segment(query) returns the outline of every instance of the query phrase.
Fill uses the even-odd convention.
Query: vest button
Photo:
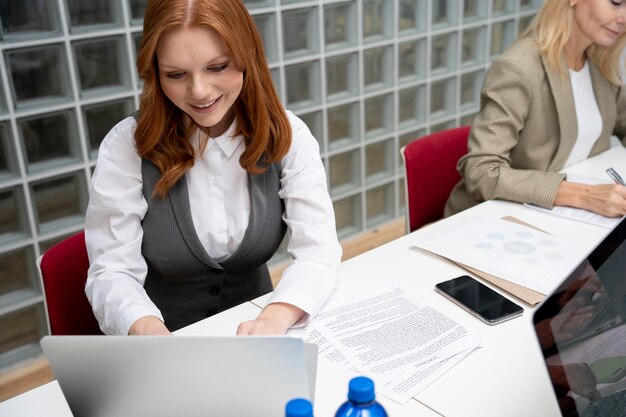
[[[213,295],[217,295],[220,294],[221,290],[221,288],[217,286],[211,286],[209,289],[209,294]]]

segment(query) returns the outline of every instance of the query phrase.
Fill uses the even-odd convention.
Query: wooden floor
[[[24,392],[53,380],[53,375],[44,357],[39,357],[24,362],[20,364],[0,372],[0,402]],[[342,260],[346,260],[397,238],[405,234],[405,220],[403,218],[394,220],[362,234],[342,241],[344,252]],[[282,271],[288,263],[281,264],[271,267],[272,280],[275,285],[280,278]]]

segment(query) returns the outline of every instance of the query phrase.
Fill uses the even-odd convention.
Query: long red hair
[[[137,70],[144,83],[135,135],[136,148],[139,155],[155,164],[161,172],[161,176],[154,189],[154,195],[164,199],[169,189],[194,165],[195,151],[188,138],[198,127],[194,122],[186,127],[184,113],[165,96],[160,85],[156,52],[159,40],[164,33],[194,26],[209,28],[221,37],[228,48],[235,67],[244,73],[242,91],[233,106],[237,128],[235,134],[244,136],[245,149],[240,158],[240,165],[248,172],[254,174],[267,170],[267,164],[281,160],[288,151],[291,144],[291,128],[286,114],[274,88],[266,60],[260,35],[252,18],[240,0],[150,0],[147,5],[144,18],[143,35],[137,58]]]

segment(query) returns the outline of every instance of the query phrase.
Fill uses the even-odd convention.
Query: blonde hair
[[[162,174],[155,186],[154,195],[164,198],[172,186],[193,166],[195,153],[187,138],[198,125],[185,126],[184,113],[167,99],[160,85],[158,74],[156,51],[159,40],[164,33],[194,26],[208,28],[217,33],[228,47],[235,67],[244,73],[242,91],[233,106],[237,123],[236,134],[244,137],[245,149],[240,158],[240,165],[249,173],[256,174],[266,170],[268,164],[281,160],[290,148],[292,131],[287,115],[274,89],[268,66],[265,58],[261,39],[254,22],[241,0],[149,0],[145,13],[142,42],[138,52],[137,65],[138,73],[144,82],[135,137],[135,144],[139,155],[155,164]]]
[[[570,8],[568,0],[545,0],[543,5],[527,30],[522,34],[521,38],[533,37],[542,55],[546,57],[549,66],[564,76],[567,70],[562,64],[562,56],[571,34],[574,16],[574,8]],[[593,44],[586,51],[588,57],[599,69],[604,76],[612,83],[618,85],[622,83],[620,76],[624,70],[622,58],[623,49],[626,44],[626,36],[622,35],[611,47],[605,47]]]

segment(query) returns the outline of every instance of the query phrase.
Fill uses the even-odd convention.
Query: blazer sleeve
[[[538,170],[518,169],[512,164],[511,153],[520,140],[520,133],[526,124],[530,106],[543,97],[533,97],[533,91],[541,91],[535,84],[542,82],[544,75],[543,68],[534,72],[541,71],[541,76],[533,76],[533,71],[516,61],[499,59],[493,62],[488,72],[481,95],[481,110],[474,120],[468,143],[468,154],[461,158],[457,167],[460,174],[464,179],[466,190],[477,201],[500,199],[524,203],[529,203],[544,207],[552,207],[560,183],[565,178],[565,174]]]

